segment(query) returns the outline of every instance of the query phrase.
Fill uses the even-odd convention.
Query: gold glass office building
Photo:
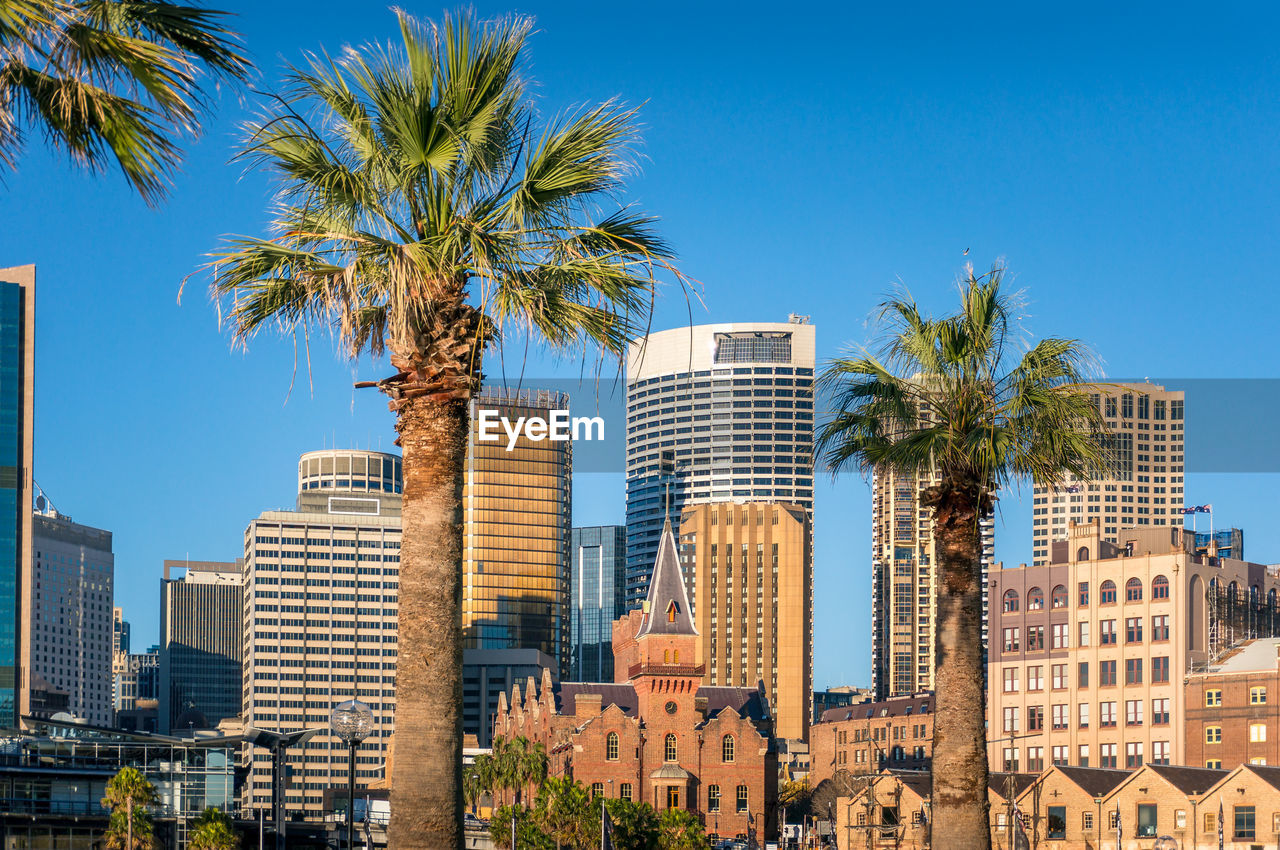
[[[750,687],[762,681],[774,709],[776,737],[788,739],[807,739],[812,700],[812,576],[808,511],[801,505],[785,503],[718,503],[686,507],[682,513],[681,534],[683,568],[700,643],[700,662],[705,666],[704,685]]]
[[[1033,565],[1041,565],[1049,562],[1051,541],[1067,539],[1071,522],[1082,524],[1097,519],[1102,527],[1102,540],[1117,543],[1121,529],[1149,526],[1179,526],[1183,525],[1184,483],[1184,393],[1146,382],[1098,386],[1092,396],[1110,430],[1113,454],[1112,476],[1098,480],[1071,482],[1054,487],[1035,486],[1033,498]]]
[[[570,440],[534,439],[538,432],[523,429],[513,445],[502,426],[489,425],[488,434],[497,433],[498,439],[482,440],[483,413],[505,419],[513,428],[520,419],[549,421],[554,410],[569,410],[569,400],[566,394],[536,389],[511,390],[490,387],[471,402],[471,436],[469,440],[464,495],[463,645],[465,649],[536,649],[556,659],[561,677],[568,674],[572,448]]]

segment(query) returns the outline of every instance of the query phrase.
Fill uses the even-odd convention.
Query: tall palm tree
[[[545,343],[554,349],[620,355],[649,319],[657,273],[672,257],[648,216],[612,204],[630,164],[635,112],[612,101],[546,122],[534,110],[522,62],[531,22],[515,17],[480,24],[468,15],[429,25],[399,13],[400,43],[345,50],[339,57],[315,56],[289,71],[289,85],[274,112],[249,126],[244,156],[277,174],[279,184],[270,236],[235,239],[212,261],[213,289],[241,344],[265,326],[300,333],[321,324],[331,326],[349,356],[389,354],[394,373],[375,384],[390,397],[403,454],[404,538],[400,568],[399,635],[390,843],[401,850],[461,845],[461,496],[469,422],[468,401],[481,385],[483,355],[508,336]]]
[[[0,0],[0,165],[14,167],[30,131],[41,133],[54,148],[65,150],[75,162],[101,172],[113,157],[125,176],[146,201],[153,204],[164,196],[168,179],[181,160],[180,138],[194,136],[209,105],[208,82],[240,82],[252,68],[234,33],[225,27],[225,13],[156,0]]]
[[[110,811],[108,827],[105,837],[105,846],[113,850],[150,850],[154,845],[153,828],[147,807],[157,802],[159,798],[155,786],[133,767],[124,767],[107,782],[101,804]]]
[[[921,504],[932,509],[936,561],[936,699],[932,754],[934,835],[948,835],[948,848],[989,848],[984,673],[981,642],[982,600],[979,521],[992,511],[997,489],[1030,479],[1051,484],[1069,477],[1090,477],[1102,468],[1105,458],[1104,422],[1082,383],[1090,357],[1074,339],[1044,339],[1028,347],[1017,325],[1018,296],[1003,290],[1004,269],[999,265],[977,277],[970,266],[960,288],[960,311],[937,319],[927,316],[908,295],[884,303],[879,316],[889,335],[882,351],[834,359],[819,379],[835,410],[819,430],[818,451],[834,472],[850,466],[870,472],[921,474],[933,483],[920,493]]]

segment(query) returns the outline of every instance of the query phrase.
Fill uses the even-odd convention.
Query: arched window
[[[675,762],[677,759],[676,736],[672,733],[668,733],[665,738],[664,759],[668,762]]]
[[[1274,588],[1270,590],[1269,589],[1267,599],[1268,605],[1274,608],[1276,604],[1277,600],[1277,592]]]
[[[1157,575],[1153,581],[1151,587],[1152,599],[1157,600],[1168,599],[1170,595],[1169,583],[1167,578],[1162,575]]]
[[[1027,593],[1027,611],[1043,610],[1044,606],[1044,595],[1042,589],[1038,587],[1032,587]]]
[[[1068,607],[1068,598],[1067,589],[1062,585],[1058,585],[1053,588],[1051,592],[1051,606],[1054,610]]]
[[[1116,600],[1116,586],[1114,582],[1110,580],[1105,580],[1100,587],[1100,604],[1105,605],[1115,604]]]
[[[1228,587],[1228,598],[1234,601],[1237,600],[1238,586],[1238,582],[1232,581]]]
[[[1126,602],[1132,602],[1141,601],[1143,597],[1143,588],[1141,580],[1134,576],[1126,582]]]
[[[736,789],[736,809],[739,814],[748,812],[748,786],[744,785],[739,785]]]
[[[708,812],[718,813],[720,809],[720,785],[712,784],[708,786]]]
[[[732,735],[725,735],[722,739],[722,761],[726,763],[731,763],[735,761],[735,741]]]
[[[1014,613],[1019,611],[1019,594],[1014,590],[1011,589],[1006,591],[1003,597],[1003,613]]]
[[[607,735],[606,750],[606,759],[610,761],[616,761],[619,757],[619,735],[615,732],[611,732]]]
[[[1090,551],[1088,547],[1080,547],[1077,552],[1077,561],[1088,561],[1090,556]]]

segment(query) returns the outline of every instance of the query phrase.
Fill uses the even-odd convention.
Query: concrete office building
[[[22,716],[30,713],[32,608],[34,597],[32,532],[33,477],[32,479],[35,321],[35,266],[31,265],[0,269],[0,518],[0,632],[0,727],[17,728]]]
[[[571,548],[572,568],[570,587],[570,660],[568,680],[587,682],[610,682],[614,680],[612,646],[612,623],[625,612],[625,558],[626,526],[573,527]]]
[[[1280,627],[1273,600],[1280,584],[1275,568],[1196,551],[1192,531],[1164,526],[1119,530],[1119,544],[1106,540],[1102,519],[1068,526],[1069,539],[1051,543],[1048,565],[994,570],[991,577],[993,635],[988,672],[989,756],[993,769],[1038,772],[1051,764],[1134,769],[1145,763],[1189,764],[1183,721],[1188,716],[1183,682],[1192,671],[1220,661],[1240,640],[1268,636]]]
[[[932,524],[932,509],[920,504],[920,491],[936,482],[933,476],[875,469],[872,478],[872,689],[877,700],[934,689],[936,618],[936,596],[935,549]],[[994,555],[994,522],[991,517],[980,521],[984,611],[990,612],[985,590]],[[984,616],[982,638],[984,649],[988,646],[989,616]]]
[[[243,650],[243,594],[242,562],[210,562],[166,559],[161,587],[160,602],[161,621],[159,710],[161,733],[185,734],[191,728],[215,728],[220,721],[239,716],[241,709],[241,661]]]
[[[75,523],[44,502],[44,509],[32,517],[35,594],[32,607],[30,641],[33,673],[69,697],[66,711],[94,725],[108,726],[113,718],[112,692],[113,600],[114,561],[111,532]]]
[[[556,659],[558,675],[563,675],[569,664],[569,609],[572,450],[570,441],[533,440],[523,431],[511,450],[500,426],[494,426],[501,439],[492,441],[481,440],[481,416],[488,413],[514,422],[521,417],[550,419],[551,411],[569,409],[568,396],[543,390],[514,390],[487,388],[471,401],[471,426],[464,489],[464,550],[462,615],[463,649],[536,649]]]
[[[751,502],[701,504],[684,508],[680,531],[684,580],[688,583],[706,685],[748,687],[761,683],[774,710],[776,738],[807,741],[812,701],[812,581],[809,515],[803,505]]]
[[[157,644],[143,653],[123,653],[116,657],[113,667],[115,700],[114,709],[117,713],[138,710],[140,702],[146,703],[155,702],[158,708],[160,693],[160,648]],[[184,728],[177,732],[187,732]]]
[[[1094,398],[1108,427],[1113,456],[1111,477],[1088,481],[1072,481],[1054,487],[1035,485],[1033,497],[1033,564],[1040,565],[1049,561],[1051,541],[1067,539],[1070,522],[1083,523],[1096,518],[1101,522],[1103,539],[1115,544],[1122,529],[1147,526],[1182,526],[1184,498],[1184,393],[1148,383],[1097,386]]]
[[[627,362],[627,606],[638,607],[646,594],[664,521],[678,522],[683,506],[710,502],[741,501],[785,502],[799,505],[813,515],[813,376],[815,360],[815,330],[806,317],[792,316],[789,322],[720,324],[676,328],[648,335],[630,345]]]
[[[393,729],[402,491],[401,462],[398,456],[371,451],[329,450],[302,454],[298,469],[298,496],[296,509],[267,511],[249,523],[244,538],[243,718],[247,726],[284,731],[327,727],[334,704],[355,697],[370,705],[377,722],[358,755],[356,784],[360,789],[386,780],[385,762]],[[285,789],[288,810],[315,817],[323,812],[325,790],[347,787],[347,746],[333,734],[321,733],[290,753],[293,782]],[[271,761],[265,750],[248,750],[252,763],[241,801],[245,808],[269,809],[271,797]]]
[[[549,671],[555,681],[554,671],[559,667],[557,660],[536,649],[507,649],[491,650],[469,649],[463,652],[462,684],[463,690],[463,734],[476,735],[477,747],[486,748],[492,746],[494,722],[502,695],[510,692],[513,686],[530,679],[541,680],[544,671]]]

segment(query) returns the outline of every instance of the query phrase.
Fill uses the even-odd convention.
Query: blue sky
[[[938,311],[952,307],[955,277],[967,258],[982,266],[1003,255],[1032,302],[1025,322],[1034,334],[1079,336],[1093,345],[1111,376],[1275,378],[1278,160],[1276,13],[1261,5],[1217,4],[1210,15],[1184,4],[1033,6],[872,5],[519,4],[482,3],[482,14],[518,10],[538,18],[530,58],[546,113],[617,95],[643,105],[644,159],[627,197],[659,215],[686,272],[705,287],[694,321],[782,320],[789,311],[813,316],[821,358],[868,336],[867,315],[898,281]],[[155,639],[160,565],[165,558],[222,559],[239,555],[242,529],[258,512],[292,503],[296,454],[328,445],[389,448],[393,424],[381,398],[350,384],[385,374],[384,364],[346,364],[327,340],[312,345],[311,390],[302,358],[291,396],[292,343],[263,337],[246,352],[231,351],[198,277],[177,302],[178,287],[225,233],[261,233],[268,195],[266,180],[227,162],[255,96],[224,96],[203,140],[193,147],[168,203],[153,212],[131,195],[115,173],[94,180],[34,146],[0,188],[0,265],[38,264],[36,478],[64,514],[115,531],[117,594],[141,646]],[[819,686],[869,680],[869,501],[865,481],[848,476],[819,484],[816,524],[816,681]],[[229,3],[268,88],[303,50],[393,38],[393,15],[378,3]],[[1187,501],[1215,503],[1217,521],[1246,527],[1251,560],[1280,561],[1272,475],[1199,475],[1188,480]],[[623,521],[621,476],[581,475],[575,483],[575,520],[582,525]],[[1029,512],[1012,494],[1004,500],[996,556],[1015,564],[1030,556]],[[689,321],[685,300],[670,287],[658,307],[655,328]],[[535,355],[526,375],[574,377],[579,366]],[[439,15],[441,6],[409,4],[414,15]]]

